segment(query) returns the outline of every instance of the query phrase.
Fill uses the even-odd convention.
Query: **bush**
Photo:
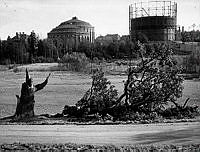
[[[61,68],[62,67],[65,70],[80,72],[84,72],[89,71],[89,67],[86,66],[89,64],[89,59],[84,55],[86,54],[82,53],[72,52],[73,53],[68,53],[65,55],[64,55],[59,64]]]
[[[10,59],[6,59],[0,62],[2,65],[10,65],[11,64],[11,60]]]
[[[46,62],[46,58],[42,56],[40,56],[36,58],[35,61],[37,63],[45,63]]]
[[[52,63],[56,61],[52,58],[48,57],[47,59],[46,57],[46,62],[48,63]]]

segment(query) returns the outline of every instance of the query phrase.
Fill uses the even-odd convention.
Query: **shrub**
[[[61,68],[62,67],[65,70],[67,70],[79,72],[85,72],[89,70],[87,66],[89,63],[89,59],[84,55],[86,54],[82,53],[72,52],[73,53],[68,53],[65,55],[64,55],[59,64]]]
[[[46,62],[46,58],[42,56],[40,56],[36,58],[35,61],[35,62],[40,63],[45,63]]]
[[[11,64],[11,60],[10,59],[6,59],[0,62],[2,63],[0,64],[5,65],[10,65]]]
[[[47,59],[46,57],[46,61],[47,63],[51,63],[55,62],[53,58],[48,57]]]

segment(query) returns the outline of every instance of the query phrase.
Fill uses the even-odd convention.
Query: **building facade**
[[[77,17],[73,17],[72,19],[61,23],[60,25],[53,29],[48,33],[48,39],[51,39],[56,47],[62,49],[67,52],[69,51],[73,51],[77,50],[78,47],[81,42],[86,42],[93,43],[95,38],[95,36],[94,27],[90,24],[87,22],[79,20]]]

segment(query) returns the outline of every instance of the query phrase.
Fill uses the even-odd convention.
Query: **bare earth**
[[[134,145],[138,144],[147,145],[151,144],[156,145],[160,145],[164,144],[167,145],[171,144],[175,145],[188,144],[199,144],[200,138],[200,122],[195,122],[191,123],[182,123],[156,124],[124,125],[0,125],[0,144],[7,143],[19,142],[24,143],[69,143],[86,144],[105,145],[109,144],[118,145]]]

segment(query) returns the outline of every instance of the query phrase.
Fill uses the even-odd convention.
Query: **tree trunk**
[[[16,118],[26,118],[33,117],[34,115],[34,104],[35,102],[31,96],[23,98],[21,98],[17,95],[16,94],[17,100],[17,105],[15,115]]]

